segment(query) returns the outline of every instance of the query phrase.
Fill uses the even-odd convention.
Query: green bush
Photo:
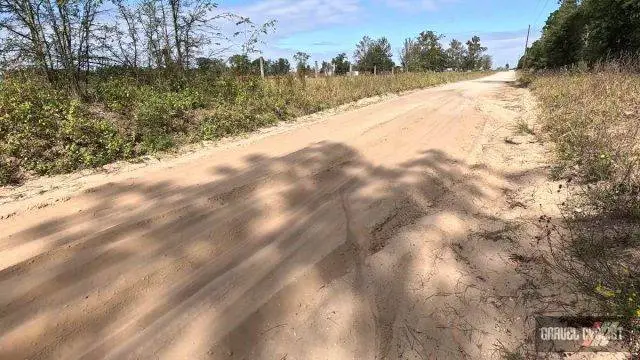
[[[205,72],[190,72],[175,74],[162,70],[139,69],[129,72],[113,69],[90,74],[88,95],[81,101],[50,85],[37,75],[9,77],[0,83],[0,184],[15,182],[24,171],[40,174],[54,174],[103,165],[113,161],[165,150],[185,142],[207,139],[212,140],[253,131],[283,121],[371,96],[420,88],[442,83],[478,77],[483,73],[435,73],[401,74],[393,76],[371,76],[299,79],[293,76],[274,77],[264,80],[257,77],[240,78],[227,75],[214,77]]]
[[[129,78],[124,78],[112,78],[98,82],[97,83],[93,92],[92,96],[97,102],[105,105],[107,109],[119,113],[124,113],[131,110],[140,97],[140,86],[137,86],[136,83]]]
[[[20,165],[24,170],[32,171],[40,175],[72,171],[79,168],[99,166],[132,154],[125,140],[112,123],[103,119],[91,119],[81,103],[70,98],[41,82],[27,79],[5,80],[0,86],[0,157],[18,159]]]
[[[257,130],[262,127],[272,125],[278,122],[277,116],[273,113],[261,113],[255,109],[239,107],[219,107],[210,114],[204,117],[201,122],[201,134],[203,139],[208,140],[214,140],[229,136],[236,135]]]

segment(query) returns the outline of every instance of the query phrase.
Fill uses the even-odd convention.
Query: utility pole
[[[526,67],[527,55],[528,46],[529,38],[530,33],[531,25],[529,25],[528,28],[526,39],[524,54],[523,67],[524,68]]]
[[[260,58],[260,70],[261,78],[264,78],[265,77],[264,70],[264,63],[262,55]]]

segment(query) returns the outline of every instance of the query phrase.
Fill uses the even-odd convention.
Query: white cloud
[[[229,9],[230,11],[249,18],[253,21],[258,23],[270,20],[276,20],[278,33],[281,36],[303,31],[308,31],[316,29],[326,25],[346,24],[357,19],[358,14],[361,9],[360,0],[302,0],[298,1],[292,0],[262,0],[255,3],[244,6]]]

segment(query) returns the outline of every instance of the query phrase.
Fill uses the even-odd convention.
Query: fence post
[[[264,78],[265,77],[264,70],[263,58],[261,55],[260,60],[260,70],[261,78]]]

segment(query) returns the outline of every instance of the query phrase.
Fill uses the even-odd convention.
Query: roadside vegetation
[[[394,93],[477,77],[484,73],[407,73],[390,76],[329,77],[305,79],[292,76],[275,77],[264,79],[257,77],[240,78],[230,74],[221,76],[195,70],[190,76],[175,82],[155,77],[144,83],[132,77],[105,76],[87,90],[87,99],[82,101],[28,73],[13,74],[0,83],[0,184],[17,183],[26,172],[43,175],[68,172],[81,168],[100,166],[121,159],[127,159],[202,140],[215,140],[252,131],[300,116],[372,96]]]
[[[565,220],[559,229],[549,225],[547,234],[556,246],[555,259],[561,271],[570,276],[580,291],[593,301],[584,310],[622,316],[628,320],[640,317],[640,267],[638,262],[640,246],[640,75],[608,69],[593,73],[569,73],[547,74],[536,77],[531,86],[541,103],[543,135],[554,143],[555,165],[553,176],[565,180],[571,196],[564,205]]]
[[[633,1],[603,0],[564,0],[547,21],[540,40],[536,41],[520,61],[520,84],[531,87],[541,104],[541,135],[554,144],[554,177],[565,180],[570,195],[563,207],[563,218],[559,222],[545,221],[545,234],[549,241],[557,269],[568,277],[586,302],[576,310],[592,314],[605,314],[621,316],[627,321],[627,328],[635,328],[633,321],[640,318],[640,83],[638,55],[640,51],[640,3]]]

